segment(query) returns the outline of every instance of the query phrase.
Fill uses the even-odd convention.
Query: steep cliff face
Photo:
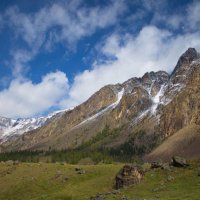
[[[165,140],[162,144],[153,150],[149,155],[145,156],[146,161],[151,161],[160,158],[169,161],[173,155],[178,155],[186,157],[188,159],[199,159],[200,157],[199,153],[200,149],[199,140],[200,142],[200,59],[196,50],[190,48],[183,54],[179,60],[175,69],[170,78],[169,86],[165,93],[163,98],[168,99],[172,98],[167,105],[163,107],[160,112],[161,114],[159,128],[160,133],[164,136]],[[175,84],[175,89],[173,94],[173,88]]]
[[[164,134],[165,137],[171,135],[177,131],[185,126],[189,125],[193,123],[198,124],[200,123],[199,119],[200,115],[200,63],[197,54],[196,50],[192,49],[188,49],[179,60],[174,72],[172,74],[170,78],[168,87],[163,97],[167,100],[168,98],[169,103],[161,109],[160,131]]]
[[[95,136],[107,125],[112,129],[120,128],[120,134],[104,137],[104,146],[108,147],[116,147],[124,143],[137,132],[144,130],[148,135],[152,135],[156,134],[163,139],[168,137],[184,127],[193,124],[200,124],[200,67],[199,56],[195,49],[189,48],[180,58],[173,72],[170,76],[164,71],[146,73],[142,78],[132,78],[121,84],[105,86],[89,98],[87,101],[71,110],[63,113],[61,117],[52,120],[41,127],[16,138],[12,138],[2,144],[1,147],[2,151],[12,150],[37,149],[47,149],[50,147],[54,149],[75,148],[83,144]]]

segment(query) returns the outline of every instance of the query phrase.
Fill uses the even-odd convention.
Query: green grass
[[[75,170],[76,165],[46,164],[23,163],[18,165],[14,165],[0,164],[0,200],[27,200],[41,200],[39,199],[51,200],[84,199],[89,199],[89,197],[95,195],[99,192],[104,192],[112,190],[113,183],[115,175],[119,169],[120,169],[121,165],[90,165],[78,166],[82,168],[87,172],[84,174],[78,174]],[[68,181],[64,181],[64,177],[68,177]],[[61,175],[57,177],[57,174],[61,174]]]
[[[18,165],[10,165],[2,163],[0,165],[0,200],[69,200],[71,199],[78,200],[90,199],[91,196],[94,196],[98,193],[105,193],[113,190],[114,179],[116,174],[122,166],[122,164],[83,165],[78,167],[82,168],[87,172],[84,174],[79,174],[75,171],[76,165],[71,165],[67,164],[63,165],[59,164],[45,163],[22,163]],[[119,194],[115,195],[106,196],[106,199],[120,199],[124,196],[131,200],[145,200],[162,199],[166,200],[191,199],[195,200],[200,199],[200,177],[196,175],[200,172],[200,163],[193,163],[191,168],[183,169],[177,169],[175,167],[172,171],[162,170],[151,170],[146,173],[143,181],[139,185],[124,189],[121,189]],[[168,180],[168,177],[173,177],[173,180]],[[69,177],[67,181],[64,180],[65,177]]]

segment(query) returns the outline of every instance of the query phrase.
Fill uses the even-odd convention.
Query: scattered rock
[[[86,173],[85,170],[84,170],[81,168],[75,168],[75,170],[77,173],[78,174],[85,174]]]
[[[10,170],[9,170],[5,173],[10,174],[13,172]]]
[[[163,185],[152,189],[152,192],[157,192],[161,191],[165,189],[165,186]]]
[[[120,190],[113,190],[112,193],[113,194],[115,195],[120,193]]]
[[[154,189],[153,187],[152,192],[158,192],[159,191],[159,187],[155,188]]]
[[[163,181],[160,183],[161,185],[162,186],[166,183]]]
[[[193,170],[195,168],[191,166],[188,167],[189,170]]]
[[[151,163],[151,169],[160,168],[162,168],[164,164],[161,160],[157,160],[159,161],[153,161],[155,162]]]
[[[140,183],[144,176],[144,172],[142,168],[140,166],[134,165],[125,165],[118,173],[116,176],[116,182],[115,186],[116,188],[117,189],[125,187],[132,185],[136,185],[136,184]]]
[[[160,195],[156,194],[158,195],[155,195],[155,198],[160,198]]]
[[[151,164],[151,169],[155,169],[159,168],[165,170],[170,170],[170,167],[168,163],[161,162],[163,161],[161,160],[157,161],[156,161],[152,163]]]
[[[78,174],[85,174],[86,173],[85,170],[81,170],[76,173]]]
[[[57,171],[55,177],[54,175],[53,179],[57,179],[62,176],[62,172],[61,171]]]
[[[112,190],[114,191],[104,193],[100,193],[95,196],[91,197],[91,200],[103,200],[107,197],[105,196],[110,196],[115,195],[120,193],[120,190]]]
[[[127,200],[128,199],[124,194],[121,198],[121,200]]]
[[[164,163],[162,167],[161,168],[161,169],[166,170],[171,170],[170,167],[169,163]]]
[[[63,179],[65,182],[69,180],[69,177],[65,176]]]
[[[9,165],[13,165],[14,162],[11,160],[7,160],[9,161],[4,162]]]
[[[168,180],[169,182],[174,180],[174,177],[173,177],[169,175],[167,178],[167,182]]]
[[[97,195],[90,198],[92,200],[104,200],[105,199],[105,195],[103,193],[101,194],[102,193],[98,194]]]
[[[177,156],[174,156],[172,159],[172,165],[175,167],[184,167],[188,166],[188,165],[185,159],[181,157]]]

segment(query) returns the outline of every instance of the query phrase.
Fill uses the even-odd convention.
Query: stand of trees
[[[102,163],[123,162],[132,162],[137,161],[145,154],[149,152],[157,145],[159,141],[159,137],[155,135],[147,135],[144,131],[140,131],[134,134],[128,141],[117,148],[108,148],[110,149],[104,147],[104,139],[109,136],[114,137],[120,134],[121,129],[110,130],[109,126],[107,126],[93,138],[88,141],[80,146],[76,149],[72,149],[60,150],[61,151],[49,149],[49,151],[22,151],[2,153],[0,155],[0,161],[4,161],[11,160],[15,161],[16,160],[23,162],[53,162],[51,163],[60,162],[64,162],[72,164],[77,164],[81,160],[87,158],[91,159],[95,163],[104,162]]]

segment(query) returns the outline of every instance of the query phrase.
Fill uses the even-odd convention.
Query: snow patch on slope
[[[153,97],[152,96],[153,106],[151,108],[151,112],[152,114],[156,114],[156,112],[158,105],[163,103],[161,100],[161,99],[164,94],[165,89],[165,85],[163,85],[165,84],[161,85],[160,89],[157,94]]]
[[[149,116],[153,116],[155,115],[156,117],[158,105],[163,104],[162,98],[164,95],[165,90],[166,88],[166,84],[161,85],[160,89],[155,96],[151,96],[151,91],[153,87],[154,82],[153,82],[150,87],[147,91],[148,91],[149,97],[150,95],[153,103],[151,107],[146,110],[143,111],[139,113],[139,115],[135,118],[134,119],[131,125],[133,126],[137,124],[142,121],[145,117],[149,115]],[[145,89],[147,89],[146,87]]]
[[[143,120],[145,116],[146,117],[148,115],[151,110],[152,109],[148,109],[144,111],[139,113],[139,115],[135,118],[131,124],[131,126],[133,126],[137,124]]]
[[[45,123],[53,117],[57,115],[59,115],[69,110],[69,109],[67,110],[63,110],[54,112],[45,117],[34,118],[20,119],[12,119],[1,117],[0,118],[0,143],[2,143],[6,141],[11,137],[15,135],[20,135],[24,134],[24,133],[38,128],[45,124]]]
[[[119,93],[118,91],[117,97],[117,101],[105,108],[94,115],[81,122],[81,123],[76,126],[76,127],[81,125],[89,121],[93,120],[98,117],[105,113],[106,112],[110,110],[111,110],[115,109],[120,102],[123,96],[124,92],[124,87]]]

